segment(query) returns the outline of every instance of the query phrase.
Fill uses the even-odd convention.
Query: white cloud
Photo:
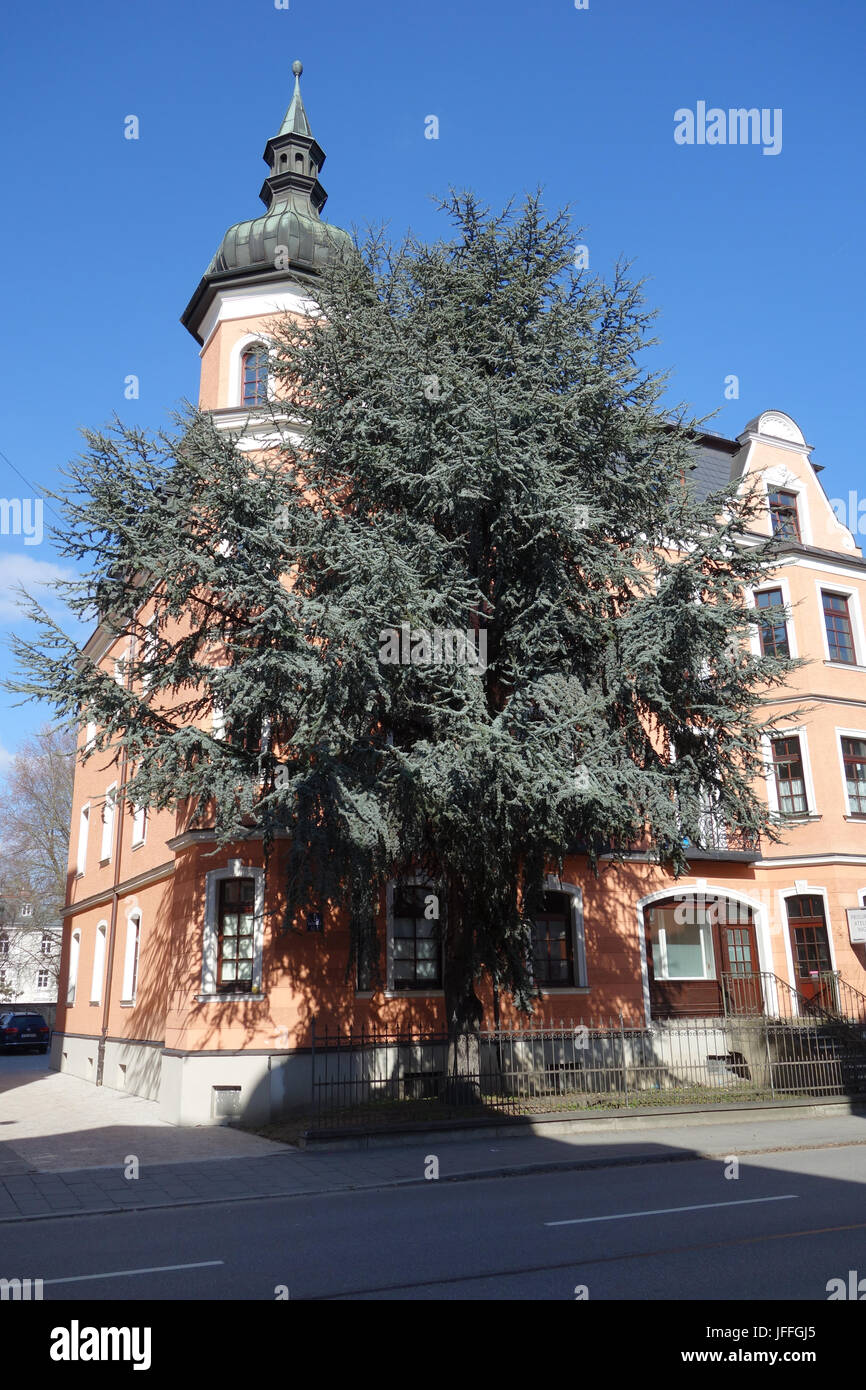
[[[22,586],[47,608],[52,609],[63,608],[44,586],[58,579],[71,579],[75,572],[71,569],[48,561],[36,560],[27,554],[0,554],[0,621],[9,622],[21,621],[23,617],[18,596],[15,592],[16,586]]]

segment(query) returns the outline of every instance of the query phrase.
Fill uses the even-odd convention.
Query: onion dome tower
[[[346,253],[353,245],[348,233],[321,220],[320,213],[328,197],[319,177],[326,155],[312,133],[300,90],[301,62],[295,61],[292,66],[295,82],[293,97],[277,134],[269,139],[262,156],[270,169],[259,194],[268,211],[255,219],[238,222],[228,229],[180,320],[200,343],[204,342],[201,329],[216,298],[225,290],[290,281],[309,282],[334,258]]]

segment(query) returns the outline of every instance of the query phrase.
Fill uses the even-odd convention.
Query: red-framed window
[[[268,372],[268,350],[264,345],[258,344],[249,348],[243,353],[241,378],[242,382],[241,403],[244,407],[248,407],[266,404],[267,400]]]
[[[856,657],[848,598],[836,593],[822,591],[822,601],[830,660],[849,664],[856,664]]]
[[[768,493],[769,507],[773,534],[799,541],[801,539],[797,506],[797,497],[796,493],[784,490],[775,490]]]
[[[800,979],[808,979],[813,976],[827,973],[832,970],[823,900],[819,895],[810,894],[786,898],[786,904],[796,976]]]
[[[780,658],[788,658],[790,654],[787,631],[787,626],[784,616],[775,613],[766,622],[761,624],[759,630],[761,651],[763,655]],[[755,596],[756,607],[760,609],[782,609],[784,605],[782,591],[779,587],[760,591]]]
[[[866,814],[866,740],[849,737],[842,737],[842,746],[846,784],[851,814]]]
[[[799,737],[793,737],[774,739],[771,744],[773,761],[773,768],[778,800],[779,813],[784,816],[802,815],[808,812],[804,770]]]

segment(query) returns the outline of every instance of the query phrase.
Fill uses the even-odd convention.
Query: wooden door
[[[836,1012],[835,987],[822,897],[818,895],[803,895],[786,899],[788,922],[796,990],[807,1007],[813,1003],[831,1012]]]
[[[735,1014],[761,1014],[763,1005],[756,934],[750,911],[747,920],[742,920],[743,910],[738,908],[738,919],[735,923],[717,922],[714,926],[714,943],[720,980],[725,992],[728,1011]]]

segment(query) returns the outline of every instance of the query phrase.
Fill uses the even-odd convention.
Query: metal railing
[[[745,974],[723,972],[720,976],[720,986],[724,1013],[728,1016],[758,1016],[783,1019],[816,1019],[842,1022],[866,1028],[866,995],[841,978],[840,972],[819,972],[803,980],[798,989],[772,972],[762,971]]]
[[[629,1025],[624,1019],[485,1029],[461,1038],[458,1050],[444,1033],[366,1029],[356,1033],[313,1027],[311,1130],[500,1117],[601,1108],[710,1103],[731,1100],[866,1093],[866,1044],[853,1028],[840,1027],[837,1019],[779,1012],[773,996],[774,1013],[735,1013],[712,1019],[677,1018],[646,1027]]]

